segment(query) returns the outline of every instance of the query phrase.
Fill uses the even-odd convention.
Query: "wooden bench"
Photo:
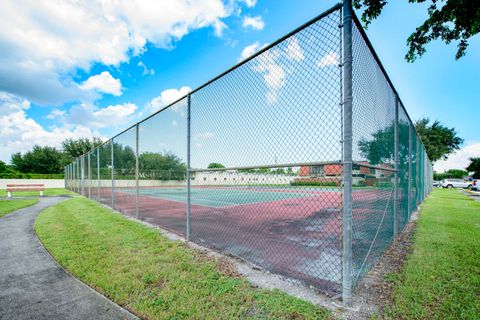
[[[40,192],[40,196],[43,196],[43,193],[45,189],[43,184],[7,184],[7,188],[6,189],[8,197],[9,198],[11,198],[13,192],[21,192],[38,191]]]

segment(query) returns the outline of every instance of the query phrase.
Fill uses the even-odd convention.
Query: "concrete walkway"
[[[464,195],[465,194],[476,201],[480,202],[480,191],[464,190],[463,191]]]
[[[0,319],[52,319],[138,319],[132,315],[65,272],[50,256],[42,246],[34,233],[33,226],[36,218],[40,212],[48,207],[66,199],[62,197],[44,197],[36,205],[16,211],[0,218]]]

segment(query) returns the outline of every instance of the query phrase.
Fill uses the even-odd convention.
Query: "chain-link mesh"
[[[114,200],[115,209],[129,216],[136,216],[136,176],[135,172],[136,166],[136,127],[132,127],[118,136],[114,138],[113,146],[114,180]]]
[[[353,272],[353,281],[358,280],[362,274],[369,270],[391,242],[394,236],[394,204],[395,188],[394,184],[395,166],[395,119],[396,97],[394,92],[357,26],[354,24],[353,33],[353,120],[352,124],[353,138],[353,160],[355,164],[353,174],[357,179],[358,183],[354,183],[352,209],[353,238],[352,242]]]
[[[410,148],[409,144],[411,128],[411,124],[406,112],[401,104],[398,111],[398,164],[398,175],[399,179],[398,184],[399,191],[398,194],[398,211],[397,218],[400,232],[404,228],[408,221],[410,216],[409,207],[409,188],[410,166]]]
[[[191,166],[195,169],[192,178],[191,236],[192,240],[243,258],[265,269],[305,281],[332,291],[338,291],[341,280],[340,234],[341,208],[341,109],[340,44],[339,13],[335,12],[288,38],[195,93],[191,97]],[[218,163],[227,168],[214,171],[204,170]]]
[[[186,97],[139,124],[139,214],[139,218],[148,222],[162,226],[181,235],[185,235],[186,219],[186,204],[187,200],[186,177],[187,141],[187,100]]]
[[[96,148],[90,152],[90,198],[98,201],[99,195],[99,183],[98,185],[99,180],[98,163],[97,148]]]
[[[99,170],[100,175],[99,196],[99,202],[100,202],[106,205],[112,206],[112,172],[111,145],[111,141],[99,146],[99,159],[100,163]]]
[[[424,148],[401,102],[356,18],[354,18],[352,40],[352,122],[342,116],[347,107],[344,88],[349,85],[344,72],[343,46],[347,43],[342,22],[342,12],[338,5],[246,61],[71,163],[66,169],[66,188],[108,205],[127,215],[164,227],[197,243],[241,258],[265,270],[298,280],[330,294],[337,294],[351,282],[355,283],[373,266],[431,189],[432,169]],[[346,147],[342,134],[352,130],[352,181],[351,238],[342,233],[342,222],[348,215],[347,196],[343,166]],[[352,268],[351,274],[343,273],[347,261]],[[346,251],[348,247],[341,241],[351,241],[351,255]]]

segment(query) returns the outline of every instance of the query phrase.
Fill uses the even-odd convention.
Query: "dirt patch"
[[[203,263],[208,262],[212,262],[216,264],[217,270],[220,274],[236,278],[242,277],[242,274],[238,272],[236,267],[233,261],[224,256],[218,255],[212,255],[209,251],[196,248],[192,248],[192,246],[185,243],[181,246],[187,247],[191,250],[194,250],[194,258],[196,262]]]
[[[403,268],[407,257],[413,250],[413,238],[417,221],[417,212],[412,217],[410,221],[394,243],[387,249],[380,260],[362,280],[358,285],[355,292],[357,299],[368,305],[373,306],[377,315],[382,316],[384,307],[392,302],[392,293],[396,280]],[[370,318],[372,314],[363,314],[363,318]],[[354,319],[358,319],[358,315]]]

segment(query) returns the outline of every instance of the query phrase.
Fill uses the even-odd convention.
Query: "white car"
[[[470,181],[465,181],[462,179],[444,179],[443,181],[442,179],[441,186],[444,188],[468,188],[468,189],[472,188],[472,182]]]

